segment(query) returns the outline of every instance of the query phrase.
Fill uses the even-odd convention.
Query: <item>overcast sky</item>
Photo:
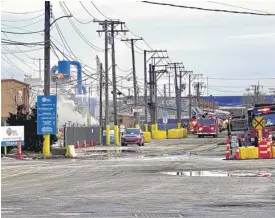
[[[195,71],[194,73],[203,74],[204,78],[209,77],[209,94],[218,95],[233,95],[242,94],[249,85],[258,83],[258,80],[248,80],[251,78],[274,77],[275,69],[275,16],[263,16],[241,15],[201,11],[163,6],[152,5],[133,0],[95,0],[94,2],[100,11],[108,17],[124,21],[129,29],[135,34],[144,38],[153,49],[166,49],[172,62],[183,62],[186,69]],[[5,47],[1,46],[2,58],[1,65],[2,77],[7,78],[11,77],[23,79],[23,72],[19,71],[15,66],[30,74],[38,76],[38,65],[38,61],[33,62],[30,58],[43,58],[44,54],[42,50],[25,53],[15,53],[18,58],[14,57],[8,49],[18,52],[18,48],[9,45]],[[98,25],[92,22],[85,24],[78,23],[92,21],[92,15],[101,20],[106,19],[95,8],[89,0],[82,2],[91,15],[87,13],[78,1],[66,1],[67,6],[73,15],[72,21],[87,39],[97,47],[104,48],[103,36],[99,37],[97,31]],[[97,54],[104,64],[104,53],[94,50],[85,43],[72,27],[67,18],[58,21],[59,26],[73,52],[81,62],[96,69],[95,57]],[[43,11],[34,14],[20,15],[1,12],[1,30],[18,32],[43,30],[43,16],[29,21],[19,21],[35,17],[43,13]],[[217,1],[223,3],[265,12],[275,13],[275,1],[271,0],[239,0],[237,1]],[[2,11],[22,12],[43,9],[44,1],[2,1]],[[131,70],[131,50],[118,38],[116,42],[116,60],[119,67],[124,70]],[[184,5],[231,10],[248,11],[248,9],[243,9],[217,4],[210,1],[161,0],[157,2],[166,2]],[[23,35],[2,34],[2,38],[25,42],[42,41],[44,36],[40,34]],[[143,55],[136,53],[136,64],[138,77],[142,82],[143,74]],[[62,47],[62,43],[55,26],[51,29],[53,40],[62,52],[69,53]],[[53,13],[56,19],[64,14],[58,2],[52,1]],[[274,80],[259,80],[260,84],[268,88],[274,86]],[[149,49],[145,42],[139,41],[135,44],[142,49]],[[215,80],[210,78],[242,78],[247,80]],[[57,58],[51,52],[51,65],[57,64]],[[117,74],[122,77],[128,74],[117,69]],[[21,50],[31,50],[41,47],[29,48],[20,46]],[[15,67],[3,60],[3,54],[5,59],[9,58]],[[131,86],[132,82],[123,82],[124,86]],[[167,83],[167,79],[161,79],[160,84]],[[130,32],[125,37],[129,38],[134,37]],[[38,22],[30,26],[23,27],[34,22]],[[11,27],[21,27],[22,29],[15,29]],[[141,51],[136,48],[137,53]]]

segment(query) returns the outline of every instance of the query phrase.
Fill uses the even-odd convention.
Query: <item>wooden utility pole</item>
[[[144,40],[141,38],[132,38],[130,39],[122,39],[121,41],[129,42],[130,40],[131,44],[132,60],[133,79],[134,95],[134,105],[136,108],[138,104],[137,93],[138,95],[137,88],[137,82],[136,73],[135,60],[135,56],[134,43],[139,40]],[[137,128],[139,128],[139,115],[136,111],[134,114],[136,125]]]
[[[152,56],[158,52],[166,52],[166,50],[144,50],[144,100],[145,116],[145,122],[144,129],[147,133],[148,131],[148,92],[147,85],[148,87],[147,77],[148,79],[147,70],[147,65],[148,61],[152,58]],[[149,53],[153,53],[153,54],[147,61],[147,54]]]
[[[106,130],[106,144],[109,145],[110,143],[110,134],[109,113],[109,106],[108,85],[109,81],[108,74],[108,33],[111,33],[111,37],[109,37],[109,43],[111,44],[112,52],[112,70],[113,98],[113,102],[114,124],[114,130],[115,144],[119,146],[119,129],[118,124],[117,103],[117,95],[116,74],[115,52],[115,40],[114,34],[123,32],[124,33],[128,32],[128,30],[124,30],[122,26],[126,23],[118,20],[110,20],[100,21],[97,20],[93,21],[104,27],[102,30],[97,30],[98,33],[104,32],[105,34],[105,86],[105,90],[106,100],[105,104],[106,108],[105,108]],[[118,26],[120,26],[120,28],[118,29],[114,29]]]

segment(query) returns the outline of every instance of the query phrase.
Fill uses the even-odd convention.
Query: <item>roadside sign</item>
[[[254,118],[252,122],[252,126],[256,129],[258,130],[262,130],[263,129],[265,125],[265,121],[262,116],[258,116]]]
[[[17,146],[19,145],[24,146],[24,126],[1,126],[1,147],[10,146]]]
[[[56,134],[56,130],[57,106],[57,98],[55,95],[51,95],[47,96],[41,95],[43,96],[37,96],[37,133],[38,135],[49,134]]]
[[[168,122],[168,112],[167,111],[163,111],[163,123],[167,124]]]

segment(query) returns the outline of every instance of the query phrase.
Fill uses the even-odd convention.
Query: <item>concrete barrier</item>
[[[259,155],[258,148],[253,146],[249,146],[247,147],[241,147],[239,148],[240,158],[241,160],[250,159],[258,159],[259,157]]]
[[[65,156],[69,158],[73,158],[77,157],[77,154],[75,152],[75,146],[73,145],[68,145],[66,148],[66,155]]]
[[[167,138],[167,134],[166,131],[152,131],[152,137],[153,139],[157,139],[162,140]]]
[[[183,138],[183,131],[180,129],[169,129],[168,132],[167,138],[170,139],[176,139]]]
[[[151,133],[149,132],[143,132],[144,138],[144,142],[146,143],[150,143],[151,141]]]

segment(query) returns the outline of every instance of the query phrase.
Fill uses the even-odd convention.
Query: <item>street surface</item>
[[[121,147],[96,147],[77,150],[79,158],[73,159],[25,160],[21,161],[6,158],[2,158],[2,217],[14,218],[25,217],[105,217],[128,218],[135,217],[243,217],[255,218],[264,217],[275,217],[275,160],[268,160],[224,161],[224,155],[225,145],[220,142],[225,142],[225,138],[205,138],[199,139],[195,136],[189,136],[187,139],[155,141],[142,147],[135,146]]]

